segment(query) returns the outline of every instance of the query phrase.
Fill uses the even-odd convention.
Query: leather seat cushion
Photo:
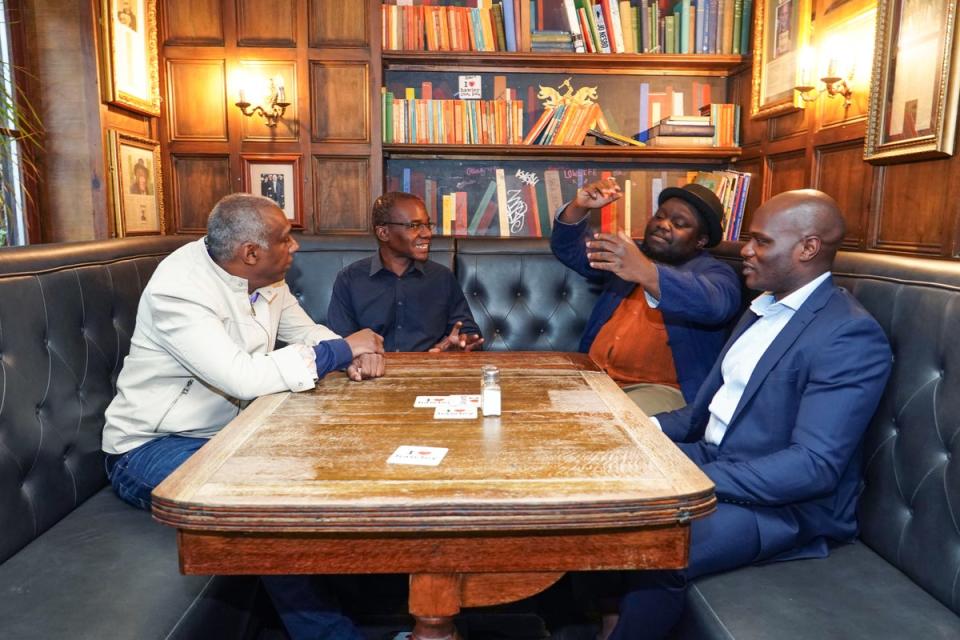
[[[216,577],[179,575],[175,529],[155,523],[149,514],[124,504],[107,486],[0,566],[0,636],[21,640],[63,638],[101,640],[105,638],[135,638],[139,640],[175,638],[242,638],[250,619],[250,609],[260,583],[256,577]]]
[[[927,640],[960,638],[960,618],[867,546],[857,543],[834,548],[828,558],[766,564],[699,579],[688,591],[687,610],[675,637],[684,640],[754,640],[776,638],[823,640],[857,638],[900,640],[908,637]]]

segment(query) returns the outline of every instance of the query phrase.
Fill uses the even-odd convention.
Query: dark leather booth
[[[184,576],[179,573],[175,530],[154,523],[148,514],[120,502],[107,484],[100,445],[104,411],[115,393],[115,383],[133,331],[140,294],[160,259],[189,238],[162,237],[146,239],[51,245],[0,250],[0,630],[0,639],[156,639],[241,638],[245,634],[258,584],[255,578]]]
[[[251,629],[250,607],[257,595],[256,579],[179,576],[174,532],[116,499],[107,485],[99,446],[103,417],[132,334],[139,295],[160,258],[190,238],[165,237],[0,250],[0,638],[243,638]],[[890,337],[895,355],[894,371],[864,444],[866,479],[860,507],[861,540],[837,547],[829,559],[768,564],[699,580],[692,590],[679,638],[960,638],[960,466],[951,462],[960,438],[960,264],[871,254],[842,254],[835,275],[875,315]],[[431,258],[455,269],[490,350],[574,350],[598,291],[553,259],[545,240],[435,239]],[[337,270],[374,250],[372,237],[301,237],[301,248],[287,279],[310,315],[322,322]],[[738,264],[737,245],[721,245],[717,254]]]

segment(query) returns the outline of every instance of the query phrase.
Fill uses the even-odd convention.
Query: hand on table
[[[374,353],[368,353],[356,357],[346,369],[346,373],[351,380],[358,381],[380,377],[384,375],[385,371],[385,359],[383,355]]]
[[[485,341],[477,334],[460,334],[463,323],[458,320],[454,325],[449,335],[444,338],[428,351],[432,352],[453,351],[471,351],[478,348]]]
[[[384,352],[383,345],[383,338],[378,334],[369,329],[363,329],[344,338],[350,347],[354,358],[366,354],[381,354]]]

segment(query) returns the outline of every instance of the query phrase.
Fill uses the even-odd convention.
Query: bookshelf
[[[412,158],[440,160],[479,157],[494,160],[504,160],[520,157],[527,159],[581,159],[587,161],[598,161],[652,165],[669,163],[676,164],[714,165],[730,163],[740,155],[740,147],[699,147],[677,148],[638,147],[550,145],[459,145],[433,144],[428,146],[412,144],[384,144],[382,148],[385,158],[392,159]]]
[[[682,183],[690,171],[724,168],[741,156],[740,147],[646,147],[587,144],[581,146],[561,145],[401,143],[381,139],[384,190],[408,190],[424,198],[439,235],[549,236],[550,209],[569,199],[584,182],[610,175],[631,183],[632,203],[619,206],[617,226],[640,233],[659,188]],[[713,96],[708,102],[726,102],[730,89],[727,80],[750,66],[750,56],[729,54],[589,53],[529,51],[531,38],[518,34],[519,51],[430,51],[381,49],[379,76],[386,90],[399,97],[412,87],[419,97],[421,83],[430,84],[433,100],[455,99],[458,79],[464,75],[480,75],[483,85],[482,100],[496,99],[495,93],[505,86],[513,91],[513,99],[524,100],[524,134],[543,110],[534,86],[557,87],[564,78],[571,78],[575,87],[598,86],[599,102],[613,130],[629,136],[646,128],[640,121],[650,115],[637,108],[638,95],[654,94],[689,114],[697,114],[696,96]],[[512,224],[509,232],[496,228],[506,218],[490,211],[507,206],[514,217],[525,212],[528,224]],[[529,24],[529,2],[520,2],[519,25]],[[492,220],[493,228],[477,228],[476,217]],[[543,0],[542,5],[562,4],[562,0]],[[477,6],[468,0],[455,4]]]

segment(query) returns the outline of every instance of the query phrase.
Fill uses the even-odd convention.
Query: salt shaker
[[[497,416],[501,415],[501,399],[500,376],[499,368],[493,365],[484,365],[481,369],[482,374],[481,383],[481,402],[482,412],[484,416]]]

